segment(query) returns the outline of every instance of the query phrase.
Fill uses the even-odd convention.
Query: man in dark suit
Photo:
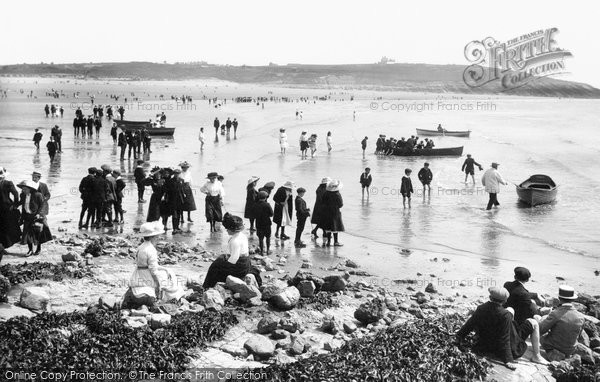
[[[502,306],[510,295],[505,288],[493,287],[488,289],[490,296],[490,301],[480,305],[460,330],[456,333],[457,339],[462,340],[473,330],[479,335],[473,349],[477,354],[495,356],[503,362],[508,369],[515,370],[514,360],[523,356],[527,349],[526,339],[530,336],[533,350],[532,362],[547,364],[546,360],[540,356],[540,344],[539,323],[534,319],[528,319],[520,325],[513,321],[513,312],[511,308],[506,309]]]
[[[88,175],[82,178],[79,186],[79,190],[81,194],[82,204],[80,215],[79,224],[79,228],[88,228],[89,224],[90,218],[94,217],[95,212],[94,207],[94,181],[97,170],[95,167],[88,168]],[[83,219],[87,211],[88,214],[85,225],[83,223]]]
[[[531,274],[527,268],[521,267],[516,267],[514,270],[514,281],[505,283],[504,288],[508,290],[510,295],[504,307],[510,307],[514,309],[515,313],[515,321],[520,324],[526,320],[540,314],[538,307],[533,300],[535,300],[543,306],[543,302],[537,294],[529,292],[525,287],[524,284],[529,281]]]
[[[147,176],[145,171],[143,167],[144,161],[140,159],[137,162],[137,166],[134,171],[134,178],[137,186],[138,194],[138,203],[145,203],[144,197],[145,187],[146,185],[145,180]]]
[[[120,148],[120,160],[124,160],[124,157],[128,142],[127,143],[127,138],[125,133],[122,129],[118,136],[118,145]]]

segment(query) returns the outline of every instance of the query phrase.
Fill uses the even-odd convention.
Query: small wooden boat
[[[442,148],[429,148],[409,150],[407,149],[401,149],[395,148],[393,154],[395,156],[461,156],[463,151],[463,146],[458,147]]]
[[[152,123],[151,121],[140,121],[124,120],[120,120],[116,119],[112,121],[115,122],[118,128],[119,127],[125,126],[124,127],[134,126],[138,126],[141,128],[142,126],[151,127]]]
[[[554,182],[549,176],[536,173],[516,187],[516,190],[519,200],[531,206],[552,203],[556,198],[558,188]]]
[[[175,128],[157,127],[137,126],[121,126],[120,128],[125,132],[129,131],[133,131],[140,130],[144,127],[145,127],[148,132],[150,136],[173,136],[174,134]]]
[[[416,131],[418,136],[443,136],[460,137],[464,137],[468,138],[470,135],[471,130],[463,131],[451,131],[447,130],[441,131],[436,130],[418,129],[417,127]]]

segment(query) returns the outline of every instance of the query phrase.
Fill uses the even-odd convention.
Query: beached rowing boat
[[[516,190],[519,200],[531,206],[534,206],[542,204],[546,204],[554,202],[556,198],[558,189],[555,183],[549,176],[536,173],[516,187]]]
[[[468,138],[470,135],[471,130],[463,131],[450,131],[446,130],[442,131],[435,130],[419,129],[417,127],[416,131],[418,136],[443,136],[460,137],[464,137]]]
[[[412,150],[402,149],[394,149],[393,155],[398,156],[461,156],[463,151],[463,146],[459,146],[461,147],[441,148],[417,149]]]
[[[144,126],[149,127],[153,124],[150,120],[146,121],[142,121],[122,120],[118,120],[116,119],[112,121],[115,122],[117,126],[117,127],[128,126],[137,126],[141,127]]]
[[[148,132],[150,136],[173,136],[174,134],[175,128],[158,127],[135,126],[121,126],[120,128],[125,132],[129,131],[133,131],[140,130],[144,127],[145,127]]]

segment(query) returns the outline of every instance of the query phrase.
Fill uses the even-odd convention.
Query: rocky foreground
[[[552,375],[561,381],[593,380],[600,377],[600,300],[582,293],[575,307],[588,315],[580,341],[593,351],[582,350],[568,359],[556,352],[546,355],[553,361],[549,368],[522,361],[515,372],[476,356],[455,342],[453,334],[481,301],[468,299],[456,288],[440,292],[431,284],[419,291],[415,280],[403,279],[386,289],[369,283],[369,274],[352,261],[343,261],[333,269],[313,269],[309,262],[304,262],[299,270],[287,270],[285,256],[276,260],[253,254],[254,264],[263,271],[264,283],[260,289],[250,281],[232,277],[208,290],[201,288],[202,270],[217,255],[198,246],[164,242],[158,244],[161,262],[176,269],[186,287],[186,295],[180,300],[159,303],[157,307],[134,310],[121,309],[119,302],[126,289],[123,280],[127,280],[132,270],[137,239],[130,237],[94,238],[79,234],[57,239],[54,251],[35,262],[13,261],[0,267],[0,318],[6,321],[0,325],[0,368],[72,368],[84,370],[129,370],[135,365],[149,371],[168,370],[181,372],[195,368],[253,369],[264,373],[268,380],[353,380],[427,380],[552,380]],[[548,304],[557,304],[551,297]]]

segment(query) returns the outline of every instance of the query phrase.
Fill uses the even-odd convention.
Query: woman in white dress
[[[309,139],[308,141],[310,150],[311,150],[311,158],[313,158],[315,153],[317,150],[317,134],[312,134]]]
[[[216,226],[216,222],[220,222],[224,219],[222,213],[223,199],[225,192],[222,183],[216,179],[219,177],[218,172],[212,172],[207,175],[208,182],[207,182],[201,187],[200,191],[206,195],[205,204],[205,213],[207,222],[210,222],[211,232],[217,232]]]
[[[204,129],[202,126],[200,129],[199,136],[200,146],[200,150],[203,151],[203,149],[205,141]]]
[[[331,152],[332,148],[332,135],[331,131],[328,131],[326,139],[327,147],[328,149],[328,153]]]
[[[143,243],[138,247],[136,255],[136,268],[133,273],[130,280],[130,286],[122,301],[122,307],[127,308],[139,308],[141,305],[152,306],[159,300],[166,301],[173,299],[180,299],[184,293],[183,289],[179,287],[175,275],[169,270],[158,265],[158,254],[154,245],[157,235],[163,234],[163,227],[160,221],[143,223],[138,234],[143,237]]]
[[[279,137],[279,141],[281,153],[285,155],[288,144],[287,140],[288,138],[284,128],[281,128],[280,131]]]
[[[248,238],[243,232],[244,226],[242,218],[226,213],[223,218],[223,225],[227,230],[228,234],[231,236],[228,242],[228,254],[222,255],[213,262],[210,266],[202,286],[206,289],[214,287],[219,282],[225,282],[228,276],[230,275],[238,278],[244,280],[248,274],[252,274],[259,287],[262,282],[259,271],[252,265],[249,256]]]

